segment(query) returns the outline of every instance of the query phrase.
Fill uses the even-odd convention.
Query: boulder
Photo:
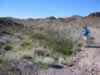
[[[34,60],[35,63],[40,63],[47,64],[51,64],[55,62],[55,60],[51,57],[36,57]]]

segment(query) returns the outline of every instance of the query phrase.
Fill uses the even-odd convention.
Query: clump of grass
[[[30,56],[24,56],[18,61],[32,61],[32,57]]]
[[[9,27],[6,31],[10,33],[15,33],[16,31],[15,27]]]
[[[35,65],[36,65],[41,69],[48,69],[48,64],[39,63],[35,63]]]
[[[4,50],[9,51],[13,49],[13,47],[9,45],[6,45],[4,48]]]
[[[24,50],[22,51],[27,50],[31,50],[32,49],[33,41],[32,43],[32,38],[31,37],[27,35],[28,37],[23,41],[25,42],[22,42],[19,48],[16,49],[19,50]]]
[[[36,32],[33,36],[34,39],[43,40],[47,40],[48,38],[49,37],[45,34],[37,33]]]
[[[72,47],[73,49],[73,44],[68,40],[65,41],[63,40],[51,39],[53,40],[48,40],[47,44],[49,48],[52,48],[54,52],[56,52],[66,55],[71,55],[73,52]]]
[[[37,34],[33,36],[39,40],[45,40],[45,42],[42,41],[42,44],[46,45],[48,48],[52,49],[53,53],[56,52],[54,53],[59,53],[65,55],[72,55],[74,50],[73,49],[75,43],[71,40],[71,38],[68,39],[63,37],[62,39],[62,36],[60,35],[56,32],[57,33],[53,32],[55,33],[48,33],[48,35],[41,34]],[[61,36],[61,37],[57,37],[57,36]],[[41,42],[40,41],[40,43],[41,43]]]
[[[31,45],[31,43],[29,42],[25,42],[21,44],[21,47],[27,47]]]
[[[23,42],[25,43],[22,43],[20,47],[19,46],[18,50],[24,50],[22,51],[27,50],[31,50],[32,48],[32,43],[28,42]]]
[[[29,39],[33,39],[33,34],[29,32],[23,32],[23,35],[25,35],[29,37]]]

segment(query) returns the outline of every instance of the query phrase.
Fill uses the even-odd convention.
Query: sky
[[[60,17],[68,17],[74,15],[86,16],[91,13],[94,12],[99,12],[100,10],[100,0],[0,0],[0,17],[8,17],[23,18],[43,18],[51,16]]]

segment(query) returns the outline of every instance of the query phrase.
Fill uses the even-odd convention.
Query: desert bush
[[[24,55],[20,60],[21,61],[32,61],[32,56],[28,55]]]
[[[58,37],[53,37],[51,35],[47,43],[48,47],[53,49],[54,52],[56,52],[66,55],[71,55],[72,53],[73,44],[71,40],[69,39],[63,39],[59,37],[57,38]]]
[[[31,50],[32,48],[32,42],[28,41],[30,42],[25,41],[27,42],[23,42],[17,50]]]
[[[20,45],[23,47],[30,46],[32,44],[29,42],[25,42]]]
[[[6,45],[4,48],[4,50],[9,51],[13,49],[13,47],[9,45]]]
[[[39,33],[37,33],[33,35],[34,40],[35,39],[41,40],[45,40],[49,37],[47,35]]]
[[[75,52],[77,48],[77,46],[73,46],[76,44],[76,41],[73,41],[72,35],[71,37],[70,34],[71,33],[65,34],[67,32],[63,31],[59,31],[55,30],[57,31],[52,30],[50,31],[49,32],[48,30],[47,35],[41,34],[36,34],[34,35],[36,39],[37,38],[39,40],[44,40],[46,41],[42,41],[42,45],[43,44],[49,48],[49,49],[53,51],[53,53],[59,53],[65,55],[72,55],[74,51]]]
[[[12,35],[12,33],[4,31],[0,33],[3,33],[1,34]]]
[[[32,35],[27,33],[23,33],[23,35],[21,36],[21,38],[23,41],[21,42],[20,47],[17,48],[17,50],[32,50],[32,45],[33,45],[33,42],[32,42]],[[22,37],[22,36],[24,36]]]
[[[71,55],[72,53],[73,44],[68,40],[64,41],[63,40],[59,40],[55,39],[57,40],[52,39],[53,40],[49,40],[47,43],[48,47],[53,49],[54,52],[56,52],[66,55]]]

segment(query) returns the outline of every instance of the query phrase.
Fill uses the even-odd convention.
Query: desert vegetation
[[[31,67],[33,71],[34,69],[33,65],[37,65],[37,68],[43,68],[48,69],[51,65],[54,66],[62,67],[66,65],[74,65],[71,63],[73,63],[71,59],[81,50],[81,45],[80,41],[81,33],[80,33],[83,26],[86,25],[93,27],[97,27],[98,25],[94,26],[93,24],[97,23],[99,24],[99,20],[98,22],[96,21],[100,19],[98,16],[98,13],[96,13],[97,15],[96,17],[92,17],[95,16],[93,13],[88,16],[84,17],[77,16],[73,16],[69,18],[57,18],[53,16],[48,17],[44,19],[31,19],[33,18],[27,19],[17,19],[9,17],[7,18],[0,18],[0,66],[1,64],[0,69],[5,65],[11,67],[11,63],[10,66],[8,63],[10,62],[15,65],[13,70],[12,71],[17,73],[16,64],[18,65],[23,64],[30,66],[30,65],[32,66],[28,68],[30,71]],[[11,73],[6,75],[17,75],[17,74],[12,74],[12,72]],[[8,68],[5,70],[8,71]],[[92,21],[93,23],[91,23],[91,19]],[[20,73],[19,71],[18,72],[19,73]],[[24,75],[23,73],[22,75]],[[20,70],[20,67],[19,68]],[[24,70],[24,67],[23,68]],[[18,74],[19,75],[21,74]]]

